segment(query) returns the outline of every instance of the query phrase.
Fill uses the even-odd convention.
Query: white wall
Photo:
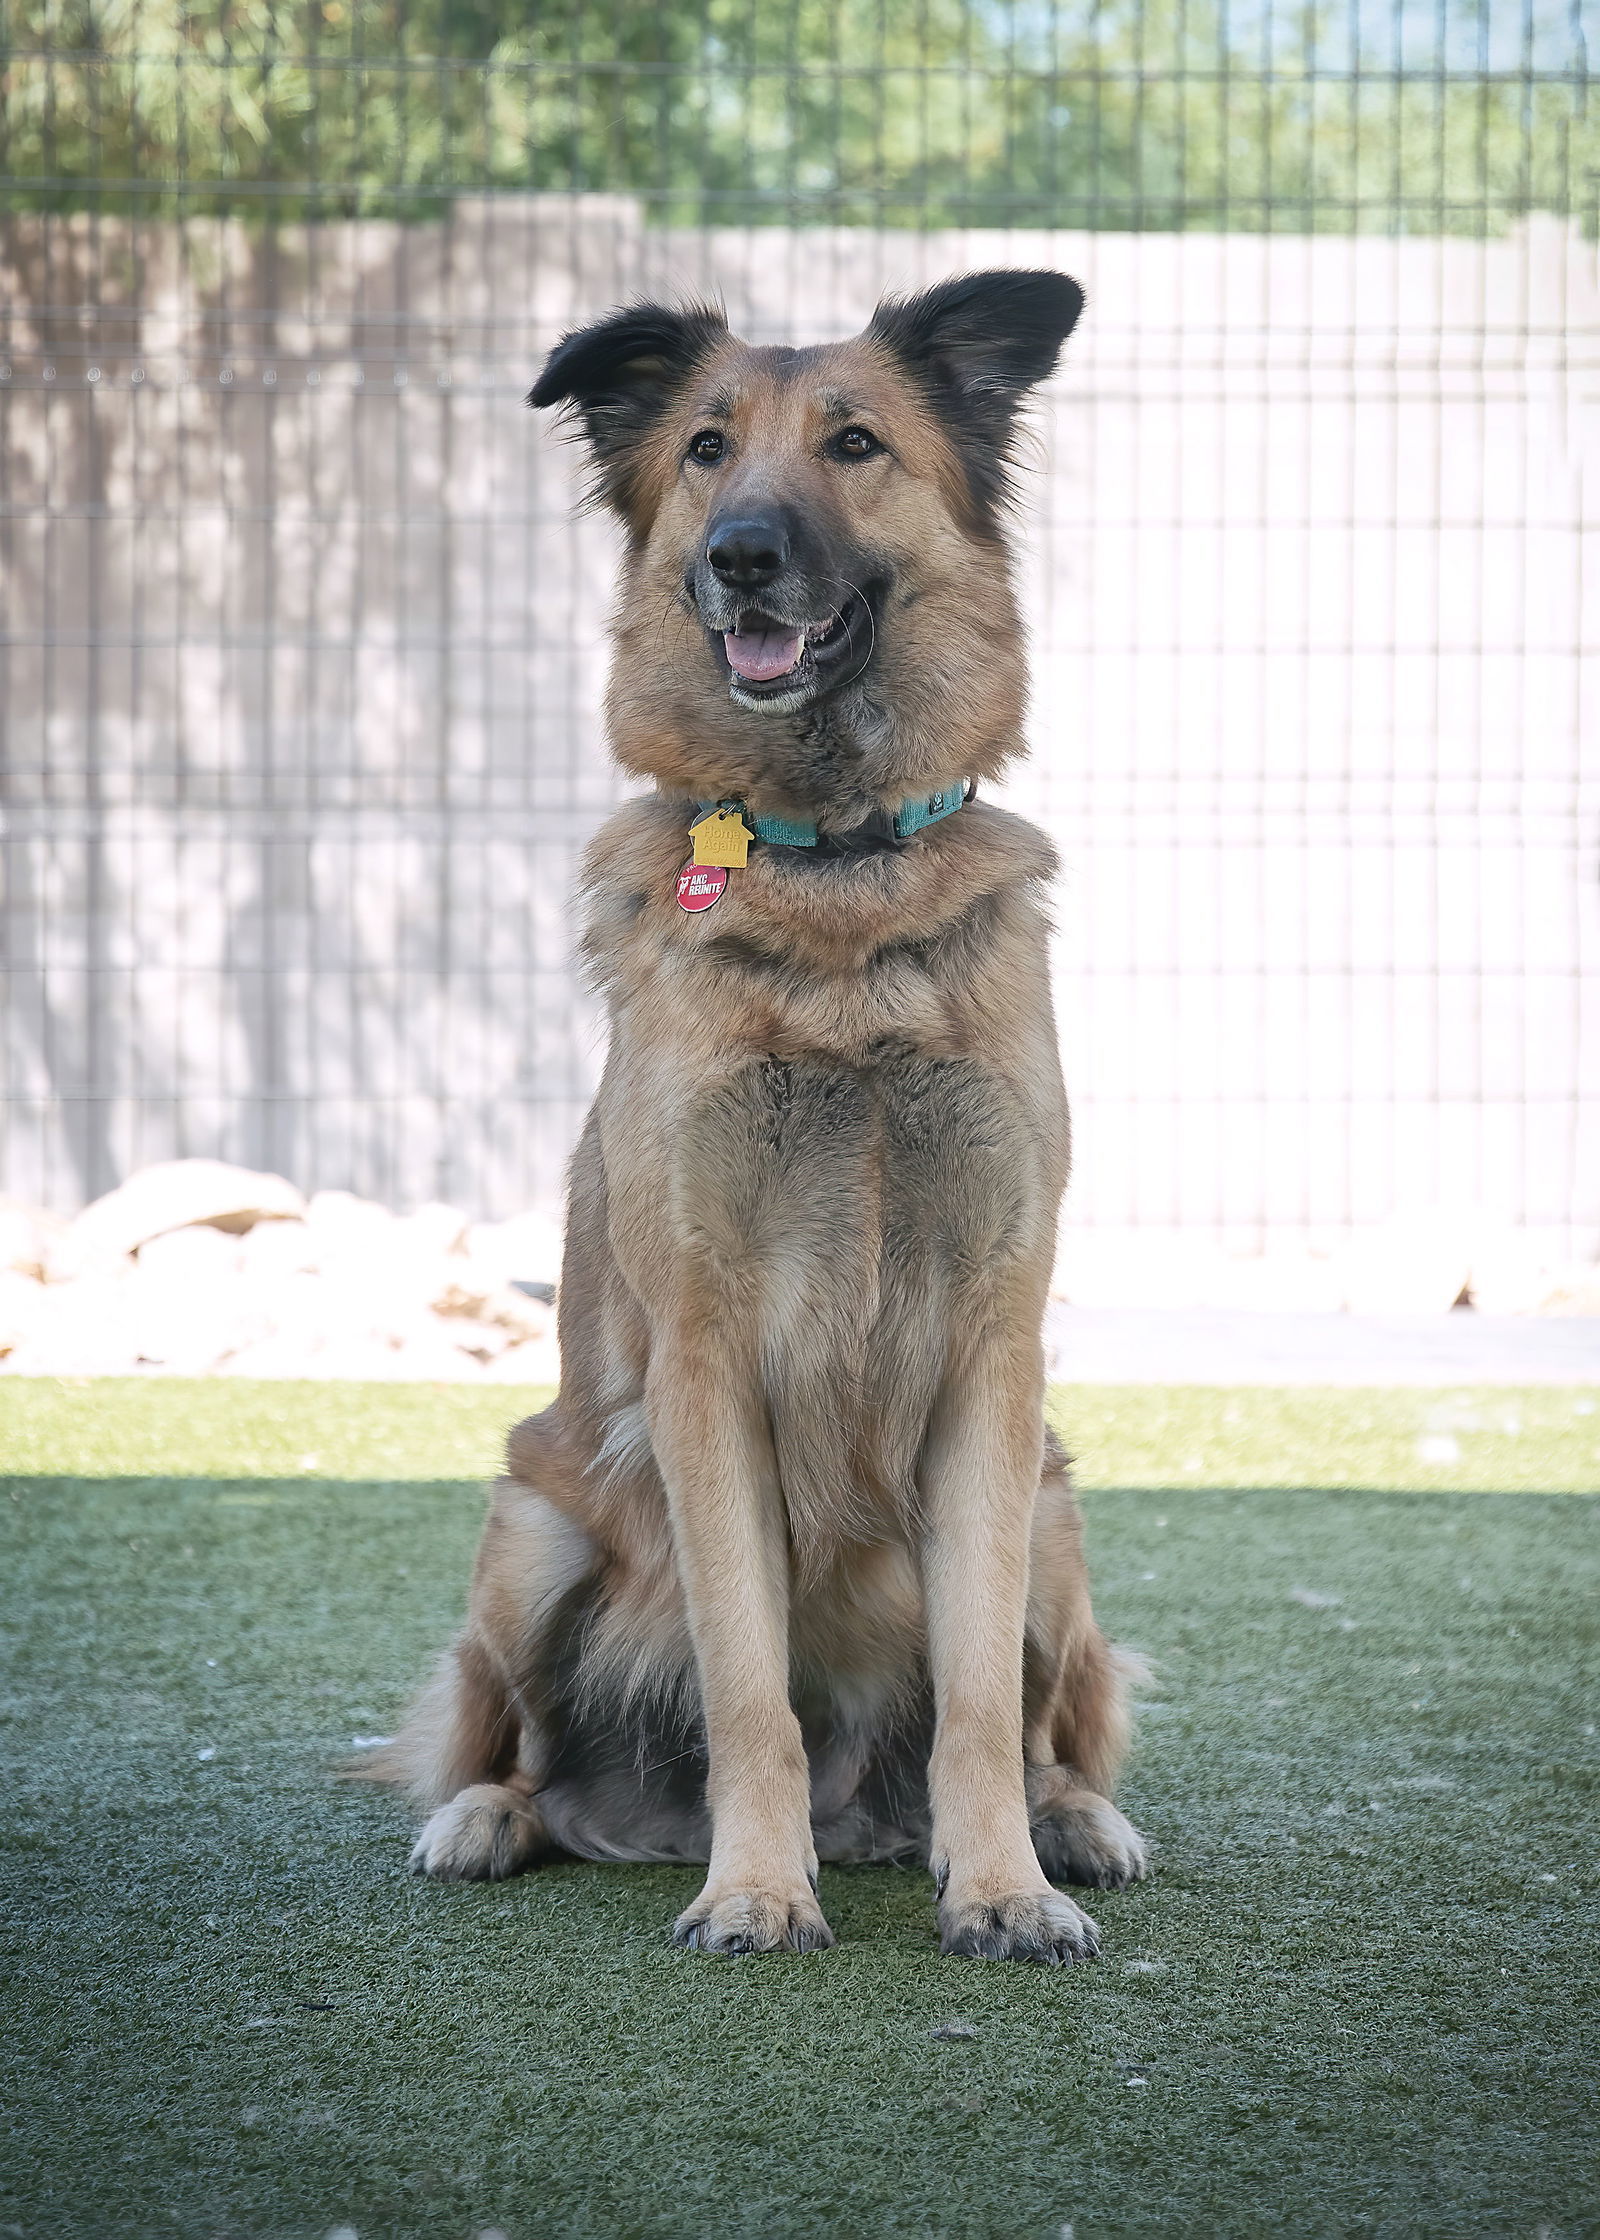
[[[611,544],[602,523],[570,520],[575,461],[517,402],[557,331],[644,288],[716,288],[746,333],[808,339],[858,326],[880,291],[985,262],[1058,264],[1086,283],[1090,307],[1044,410],[1024,541],[1035,667],[1034,758],[1009,789],[1061,842],[1059,1003],[1079,1135],[1074,1224],[1259,1247],[1326,1243],[1398,1218],[1523,1231],[1553,1254],[1591,1256],[1600,1242],[1595,863],[1600,301],[1594,247],[1551,220],[1501,241],[648,231],[625,200],[460,203],[446,226],[285,229],[15,220],[0,235],[9,375],[2,385],[10,1065],[5,1188],[69,1205],[147,1158],[204,1150],[404,1202],[441,1194],[493,1214],[550,1197],[598,1063],[596,1026],[569,973],[574,854],[613,793],[596,722]]]

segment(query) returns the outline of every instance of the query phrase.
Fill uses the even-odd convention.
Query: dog
[[[1093,1955],[1097,1928],[1057,1883],[1117,1890],[1145,1873],[1145,1845],[1109,1798],[1128,1734],[1127,1666],[1095,1626],[1067,1460],[1045,1425],[1041,1326],[1070,1144],[1046,961],[1052,847],[1036,828],[974,795],[1020,751],[1026,668],[1007,534],[1020,410],[1078,320],[1082,291],[1059,273],[1000,269],[885,301],[854,340],[812,348],[749,347],[706,305],[636,304],[564,338],[528,399],[562,411],[626,535],[606,709],[619,764],[655,786],[614,813],[587,853],[585,960],[609,1007],[609,1058],[571,1167],[557,1402],[513,1430],[477,1557],[466,1628],[373,1777],[404,1785],[427,1813],[412,1864],[439,1878],[503,1878],[548,1857],[709,1863],[674,1939],[706,1953],[809,1952],[834,1942],[819,1904],[818,1862],[929,1861],[946,1954],[1061,1964]]]

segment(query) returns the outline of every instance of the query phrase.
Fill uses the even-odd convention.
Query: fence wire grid
[[[599,723],[611,532],[575,511],[574,459],[519,403],[561,331],[639,293],[715,292],[752,339],[817,339],[859,327],[880,294],[984,263],[1056,264],[1085,282],[1090,307],[1042,404],[1022,542],[1033,661],[1032,756],[1008,790],[1061,844],[1057,998],[1079,1144],[1070,1218],[1083,1230],[1168,1232],[1250,1252],[1426,1214],[1525,1232],[1567,1256],[1600,1248],[1595,876],[1600,117],[1587,77],[1600,0],[1360,0],[1334,9],[1237,0],[944,0],[604,6],[265,0],[0,5],[0,800],[6,990],[0,1188],[70,1209],[152,1159],[205,1153],[405,1205],[442,1197],[481,1217],[551,1205],[601,1058],[600,1027],[572,971],[577,854],[618,793]]]

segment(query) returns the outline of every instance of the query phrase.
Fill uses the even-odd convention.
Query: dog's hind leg
[[[595,1551],[587,1535],[542,1495],[513,1480],[497,1485],[478,1560],[466,1627],[397,1735],[362,1771],[366,1777],[403,1787],[431,1814],[412,1852],[412,1870],[445,1880],[502,1879],[530,1865],[554,1847],[535,1797],[546,1771],[550,1740],[539,1712],[539,1683],[547,1624],[565,1597],[591,1570]]]
[[[446,1655],[435,1681],[419,1701],[393,1749],[411,1754],[411,1788],[421,1801],[437,1803],[411,1852],[411,1871],[443,1880],[498,1880],[521,1871],[551,1847],[532,1797],[538,1768],[531,1764],[527,1724],[518,1718],[508,1683],[485,1644],[469,1627]]]
[[[1126,1680],[1132,1662],[1119,1656],[1093,1624],[1069,1646],[1051,1711],[1049,1757],[1031,1755],[1026,1774],[1030,1830],[1042,1869],[1052,1881],[1115,1891],[1143,1878],[1148,1866],[1145,1844],[1135,1828],[1110,1800],[1111,1775],[1121,1755],[1127,1731]]]
[[[1147,1868],[1146,1848],[1137,1831],[1109,1799],[1129,1739],[1128,1682],[1139,1673],[1137,1661],[1111,1648],[1093,1618],[1082,1548],[1081,1519],[1070,1488],[1065,1460],[1049,1442],[1032,1536],[1028,1629],[1025,1659],[1026,1781],[1030,1830],[1040,1865],[1052,1881],[1117,1890],[1143,1877]]]

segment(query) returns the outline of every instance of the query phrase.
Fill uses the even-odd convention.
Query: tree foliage
[[[1585,76],[1584,0],[1535,0],[1513,12],[1491,0],[1328,9],[1249,0],[794,0],[399,0],[18,0],[1,11],[0,162],[12,203],[131,205],[142,209],[433,212],[442,198],[466,191],[611,191],[640,196],[659,220],[1493,233],[1534,208],[1592,217],[1600,173],[1600,135]]]

